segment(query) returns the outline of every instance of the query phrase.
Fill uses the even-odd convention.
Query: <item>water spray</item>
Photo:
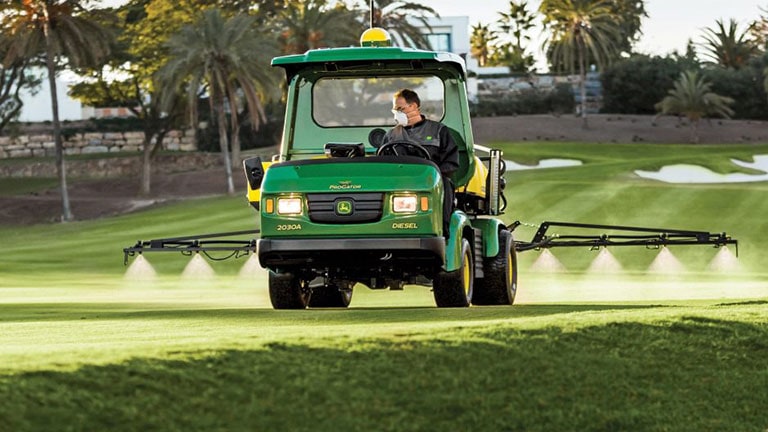
[[[155,280],[157,276],[156,271],[146,258],[141,253],[138,256],[128,268],[125,274],[125,279],[136,281],[148,281]]]
[[[186,266],[182,273],[182,278],[186,280],[196,281],[212,280],[215,276],[215,272],[208,262],[202,257],[200,253],[195,253],[190,261]]]
[[[729,273],[735,271],[741,270],[741,266],[735,254],[727,247],[722,247],[708,265],[708,270],[715,272],[724,272]]]
[[[666,246],[662,246],[659,250],[658,254],[654,260],[650,265],[648,269],[649,272],[663,274],[678,274],[683,272],[686,270],[684,265],[678,260]]]
[[[252,278],[260,273],[265,272],[264,268],[260,266],[257,255],[252,253],[241,268],[239,272],[239,277],[245,279]]]
[[[568,271],[565,267],[549,249],[543,249],[541,253],[534,263],[530,266],[532,270],[537,271],[548,273],[560,273]]]
[[[620,273],[623,269],[621,264],[607,248],[601,248],[598,254],[592,262],[587,270],[588,273]]]

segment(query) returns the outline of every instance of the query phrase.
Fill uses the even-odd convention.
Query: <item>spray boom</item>
[[[228,232],[168,238],[156,239],[145,241],[139,240],[134,246],[123,249],[124,255],[124,263],[127,264],[130,256],[135,256],[136,253],[151,252],[179,252],[183,254],[202,253],[212,260],[223,260],[248,254],[256,251],[256,239],[240,240],[231,240],[223,239],[219,237],[228,237],[258,234],[260,230],[246,230],[244,231]],[[208,252],[230,252],[230,254],[223,257],[213,257]]]
[[[518,241],[515,245],[517,251],[535,250],[556,247],[580,247],[587,246],[595,249],[608,246],[645,246],[649,248],[655,248],[671,245],[699,245],[706,244],[718,247],[730,244],[736,245],[736,252],[738,256],[738,242],[725,233],[711,233],[702,231],[680,230],[676,229],[607,225],[548,221],[541,223],[531,242]],[[587,230],[609,230],[615,233],[591,234],[559,234],[547,235],[548,228],[557,226]],[[511,230],[520,225],[519,221],[509,226]]]

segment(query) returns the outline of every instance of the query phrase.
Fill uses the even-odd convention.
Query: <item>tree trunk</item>
[[[72,221],[74,217],[71,210],[66,179],[66,172],[63,143],[61,132],[61,126],[59,118],[59,111],[57,93],[56,76],[53,49],[48,33],[48,29],[46,26],[46,62],[51,99],[53,122],[53,135],[55,146],[55,155],[57,174],[59,181],[60,191],[62,206],[62,214],[61,218],[62,222],[67,222]]]
[[[237,98],[237,91],[232,87],[232,83],[228,82],[225,86],[227,98],[226,99],[229,105],[230,115],[230,125],[229,123],[231,134],[231,162],[233,168],[237,168],[241,163],[240,157],[241,153],[241,145],[239,137],[240,126],[240,122]],[[255,106],[250,108],[255,109]]]
[[[697,119],[691,119],[690,121],[691,133],[691,141],[694,145],[699,143],[699,139],[698,128],[699,120]]]
[[[577,42],[578,56],[580,83],[581,108],[582,128],[584,129],[589,129],[587,117],[587,105],[586,82],[586,69],[583,43],[580,38]]]
[[[232,136],[233,134],[232,141],[232,163],[233,168],[237,168],[242,164],[241,155],[241,145],[239,135],[240,126],[238,125],[233,131]]]
[[[142,196],[148,196],[151,191],[151,157],[152,151],[151,134],[145,133],[143,142],[142,161],[141,181],[139,195]]]
[[[230,195],[234,195],[234,187],[232,175],[232,163],[229,150],[226,118],[224,102],[220,96],[215,96],[215,107],[218,125],[219,141],[223,157],[227,180],[227,193]]]

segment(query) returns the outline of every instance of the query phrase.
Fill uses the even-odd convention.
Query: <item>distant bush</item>
[[[644,55],[634,55],[607,68],[600,76],[603,89],[603,113],[636,114],[656,114],[655,104],[661,101],[673,87],[674,82],[682,72],[689,70],[700,70],[706,81],[712,84],[711,90],[716,94],[733,98],[735,102],[731,107],[735,112],[733,119],[768,119],[768,97],[763,86],[763,70],[768,64],[768,55],[752,59],[747,66],[740,69],[725,68],[717,66],[704,67],[684,57],[652,57]]]
[[[479,98],[478,102],[470,106],[471,116],[482,117],[558,113],[572,113],[576,104],[570,84],[558,84],[553,90],[543,90],[535,88],[525,89],[496,96],[488,96]]]
[[[763,71],[768,64],[768,53],[762,57],[754,58],[745,67],[738,69],[715,67],[703,69],[703,77],[712,84],[712,91],[722,96],[733,98],[735,102],[731,107],[735,113],[733,118],[742,119],[768,120],[768,100],[763,83]]]
[[[673,86],[674,82],[687,67],[675,58],[655,56],[636,55],[608,67],[601,75],[601,82],[603,90],[603,106],[601,111],[607,113],[634,114],[656,114],[655,104],[662,100]]]
[[[258,130],[254,130],[251,126],[249,121],[245,119],[241,119],[241,126],[239,136],[242,150],[257,148],[268,147],[278,144],[281,136],[284,122],[283,117],[285,109],[285,104],[274,102],[265,106],[265,113],[267,117],[267,121],[261,124]],[[198,150],[208,152],[220,152],[218,128],[215,122],[208,122],[208,127],[198,130],[198,140],[197,144]],[[208,119],[207,112],[202,112],[201,119]]]

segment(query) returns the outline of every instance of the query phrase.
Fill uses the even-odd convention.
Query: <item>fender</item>
[[[483,241],[483,257],[494,257],[498,255],[499,251],[499,232],[502,230],[507,229],[500,219],[478,218],[473,221],[473,227],[482,229]]]
[[[464,213],[456,210],[451,216],[450,225],[450,235],[446,245],[446,251],[444,268],[447,272],[458,270],[460,267],[461,250],[462,242],[461,244],[462,234],[466,228],[472,229],[468,216]]]

